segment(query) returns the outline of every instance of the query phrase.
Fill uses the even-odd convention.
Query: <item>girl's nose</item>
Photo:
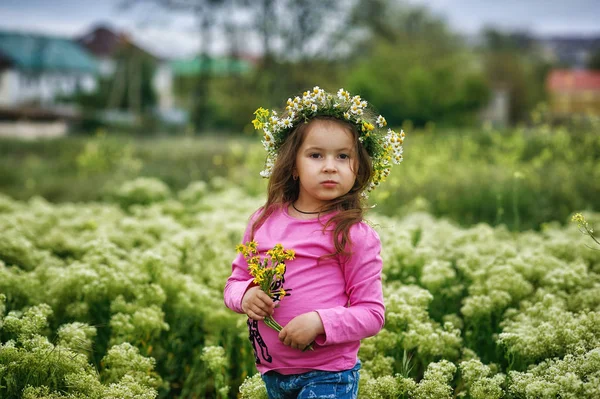
[[[323,168],[324,171],[329,173],[333,172],[337,170],[335,164],[335,160],[330,158],[326,158],[325,161]]]

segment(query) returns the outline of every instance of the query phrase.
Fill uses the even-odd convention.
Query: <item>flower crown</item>
[[[304,92],[302,97],[297,96],[287,100],[286,112],[280,117],[275,110],[270,111],[261,107],[254,112],[255,118],[252,122],[255,128],[264,132],[262,143],[267,153],[265,168],[260,174],[265,178],[270,177],[277,157],[277,152],[287,136],[299,123],[307,122],[317,116],[330,116],[353,124],[359,133],[359,140],[371,157],[373,168],[371,180],[363,193],[364,197],[386,179],[393,164],[399,164],[403,159],[403,143],[405,135],[402,129],[399,134],[390,129],[383,129],[387,124],[385,118],[380,115],[374,119],[364,112],[368,104],[357,95],[352,97],[349,92],[340,88],[335,96],[316,86],[313,90]]]

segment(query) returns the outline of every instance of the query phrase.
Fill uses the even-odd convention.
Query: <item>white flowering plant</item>
[[[267,153],[265,168],[260,175],[266,178],[270,177],[276,160],[279,149],[291,131],[301,123],[306,123],[317,116],[330,116],[349,123],[355,126],[359,134],[359,141],[364,147],[372,159],[372,177],[363,195],[365,196],[387,178],[393,165],[401,163],[403,159],[403,142],[406,134],[401,130],[399,134],[392,129],[386,128],[387,122],[381,114],[374,118],[367,102],[358,95],[353,96],[341,87],[335,95],[327,92],[316,85],[313,90],[305,91],[303,95],[288,99],[285,109],[281,116],[274,110],[270,110],[260,107],[254,112],[255,118],[252,122],[255,128],[263,132],[262,143]]]
[[[194,182],[186,190],[153,197],[155,184],[145,185],[146,194],[137,198],[151,198],[151,202],[137,201],[126,209],[111,203],[49,203],[41,198],[19,201],[0,196],[0,398],[82,398],[231,397],[267,399],[266,389],[256,370],[254,354],[247,338],[247,323],[223,305],[223,284],[230,274],[233,249],[247,223],[247,216],[265,201],[224,180],[209,196],[206,188],[218,186],[213,182]],[[362,362],[359,398],[524,398],[529,397],[600,398],[600,254],[595,245],[582,245],[575,225],[548,224],[542,231],[510,232],[505,227],[482,224],[466,228],[416,211],[401,218],[373,213],[369,219],[381,230],[386,325],[380,333],[362,341],[359,356]],[[600,223],[600,212],[585,212],[586,221],[575,220],[589,229]],[[273,286],[273,296],[282,293]]]

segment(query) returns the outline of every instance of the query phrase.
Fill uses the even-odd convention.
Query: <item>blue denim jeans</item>
[[[359,376],[359,371],[361,364],[360,359],[352,369],[338,372],[316,370],[302,374],[284,375],[271,371],[262,375],[262,378],[266,385],[269,399],[294,399],[317,398],[346,399],[357,399]]]

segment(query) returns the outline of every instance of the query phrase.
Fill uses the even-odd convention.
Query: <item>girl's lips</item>
[[[328,180],[329,181],[325,181],[321,182],[321,184],[327,187],[332,187],[337,185],[338,184],[337,182]]]

